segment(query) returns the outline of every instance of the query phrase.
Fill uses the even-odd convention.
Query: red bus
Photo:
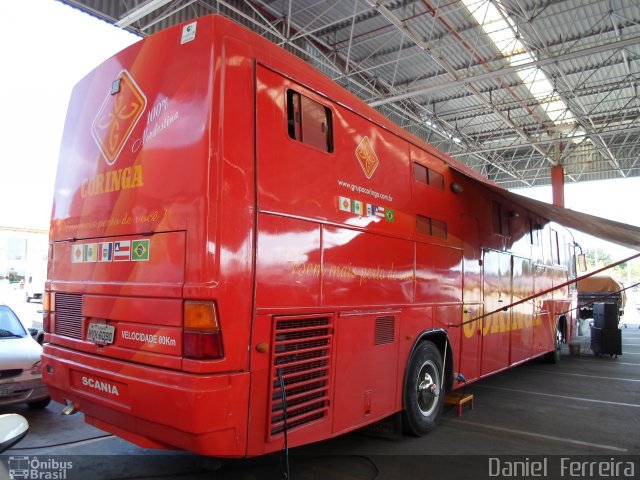
[[[569,287],[556,288],[572,276],[573,242],[568,231],[520,205],[498,187],[395,125],[301,60],[242,27],[216,15],[164,30],[123,50],[82,79],[72,93],[61,147],[51,222],[49,267],[46,288],[43,376],[55,400],[67,405],[66,412],[82,411],[88,423],[145,447],[181,449],[223,457],[255,456],[283,448],[285,433],[293,446],[333,437],[400,413],[407,432],[420,436],[435,427],[448,391],[541,355],[556,359],[560,342],[569,340],[573,327]]]

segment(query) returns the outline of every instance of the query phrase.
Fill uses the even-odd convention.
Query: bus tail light
[[[193,301],[187,301],[184,305],[184,321],[183,342],[184,356],[189,358],[200,359],[218,359],[224,356],[223,346],[220,327],[215,302]]]
[[[45,333],[51,333],[51,323],[52,301],[53,296],[51,292],[45,291],[42,296],[43,314],[43,329]]]

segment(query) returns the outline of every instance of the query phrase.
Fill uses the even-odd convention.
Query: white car
[[[42,348],[26,330],[14,312],[6,305],[0,303],[0,406],[12,405],[26,402],[29,407],[35,409],[43,409],[49,404],[50,400],[47,389],[42,380],[40,359],[42,352]]]

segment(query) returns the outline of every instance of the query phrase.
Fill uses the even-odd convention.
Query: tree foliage
[[[591,270],[599,269],[612,264],[614,261],[610,253],[602,248],[586,248],[585,253],[588,269]],[[605,271],[618,280],[624,282],[631,278],[637,281],[640,279],[640,263],[631,261],[624,263]],[[630,268],[631,270],[630,275],[628,269]]]

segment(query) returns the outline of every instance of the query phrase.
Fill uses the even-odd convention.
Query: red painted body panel
[[[416,342],[423,337],[436,342],[446,356],[449,374],[461,372],[468,382],[553,350],[556,321],[569,310],[569,291],[565,288],[503,311],[492,312],[566,281],[571,260],[562,231],[486,188],[454,160],[407,134],[298,59],[229,21],[215,16],[198,19],[195,37],[180,26],[161,32],[116,55],[82,80],[74,90],[62,144],[52,216],[49,290],[52,296],[51,324],[43,356],[44,376],[56,401],[73,401],[92,424],[144,446],[186,449],[217,456],[260,455],[283,447],[280,375],[287,391],[289,443],[293,446],[339,435],[402,410],[405,369]],[[221,358],[190,358],[183,337],[185,301],[212,302],[225,355]],[[291,133],[294,121],[287,103],[293,91],[330,118],[329,146],[321,149],[324,136],[316,132],[311,146]],[[88,339],[94,322],[113,327],[113,342],[103,346]]]
[[[337,353],[336,372],[342,372],[340,376],[336,374],[333,409],[334,413],[332,433],[340,433],[353,429],[377,419],[386,417],[390,412],[399,408],[396,378],[398,370],[398,325],[402,320],[400,312],[384,311],[385,312],[345,313],[339,316],[339,325],[336,332]],[[375,342],[375,321],[381,317],[395,317],[395,322],[390,329],[388,343]]]
[[[195,451],[207,455],[238,456],[242,445],[246,444],[247,425],[246,408],[248,403],[249,383],[249,373],[236,373],[224,375],[197,375],[137,365],[135,362],[122,362],[110,360],[97,355],[88,355],[49,345],[48,350],[48,365],[57,371],[55,384],[49,386],[51,395],[57,398],[63,397],[77,405],[86,415],[100,421],[101,428],[115,432],[129,440],[142,444],[140,438],[145,437],[165,446]]]

